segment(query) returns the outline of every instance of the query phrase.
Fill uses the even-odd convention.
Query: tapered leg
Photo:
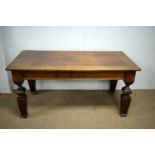
[[[121,99],[120,110],[120,115],[123,116],[127,116],[128,110],[130,105],[131,99],[130,94],[132,94],[132,92],[130,88],[128,87],[132,84],[133,84],[135,77],[135,72],[126,72],[125,75],[124,81],[125,85],[122,89]]]
[[[36,81],[34,80],[28,80],[28,85],[29,83],[30,90],[33,95],[36,94]]]
[[[24,80],[22,76],[23,75],[21,71],[12,71],[12,75],[14,84],[16,84],[18,87],[16,91],[17,97],[17,103],[22,117],[26,118],[28,114],[27,109],[27,96],[25,92],[26,92],[26,90],[22,85],[24,81]]]
[[[123,93],[121,95],[121,102],[120,115],[123,116],[127,116],[128,110],[130,105],[131,99],[130,94],[132,93],[129,87],[130,86],[126,86],[122,88]]]
[[[26,118],[27,116],[27,96],[25,92],[27,90],[23,87],[21,86],[23,85],[18,85],[18,88],[16,92],[17,96],[17,103],[22,117]]]
[[[110,91],[113,92],[114,92],[117,84],[117,80],[110,80]]]

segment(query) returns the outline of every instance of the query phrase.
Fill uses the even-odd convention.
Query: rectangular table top
[[[131,59],[122,52],[120,51],[106,51],[108,52],[100,51],[92,51],[94,52],[86,51],[40,51],[28,50],[24,50],[7,66],[6,70],[11,70],[32,71],[139,71],[140,69]]]

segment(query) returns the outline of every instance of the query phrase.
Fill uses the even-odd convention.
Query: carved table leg
[[[130,86],[126,86],[122,88],[123,93],[121,95],[121,104],[120,115],[123,116],[127,116],[127,114],[131,100],[130,94],[132,93],[129,87]]]
[[[27,113],[27,97],[25,92],[26,90],[22,85],[22,84],[24,80],[22,77],[22,72],[20,71],[12,71],[13,82],[18,86],[17,91],[16,89],[17,99],[17,103],[22,117],[26,118],[28,114]]]
[[[130,105],[131,99],[130,94],[132,94],[131,89],[128,87],[134,82],[135,76],[135,72],[127,72],[125,73],[125,77],[124,81],[126,86],[122,88],[121,100],[120,115],[123,116],[127,116],[128,110]]]
[[[117,80],[110,80],[110,91],[113,92],[114,92],[117,84]]]
[[[28,80],[28,85],[29,83],[30,90],[33,95],[36,94],[36,81],[34,80]]]
[[[20,85],[18,85],[18,89],[16,90],[17,98],[17,103],[22,117],[26,118],[27,116],[27,97],[26,92],[25,94],[26,89]]]

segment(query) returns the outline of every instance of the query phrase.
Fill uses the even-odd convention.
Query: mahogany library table
[[[22,117],[26,118],[28,114],[27,109],[27,96],[25,92],[26,90],[22,85],[23,81],[27,79],[32,94],[36,94],[35,80],[52,80],[73,79],[77,80],[80,79],[103,80],[110,80],[110,91],[113,92],[115,91],[117,80],[124,80],[125,85],[122,89],[121,99],[120,104],[120,115],[126,117],[131,100],[130,94],[132,93],[129,87],[134,82],[135,78],[136,71],[142,70],[130,59],[123,52],[119,51],[88,51],[42,51],[24,50],[7,66],[6,70],[11,71],[14,84],[18,85],[18,89],[16,90],[17,98],[17,103]]]

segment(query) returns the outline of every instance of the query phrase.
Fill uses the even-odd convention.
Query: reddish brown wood
[[[17,99],[17,103],[22,117],[26,118],[28,114],[27,111],[27,96],[25,92],[26,90],[22,85],[23,81],[24,81],[22,77],[22,72],[18,71],[13,71],[12,73],[13,81],[18,87],[17,91],[16,89]]]
[[[121,103],[120,112],[121,116],[126,116],[128,111],[131,100],[130,93],[131,95],[131,91],[129,87],[134,81],[136,71],[141,70],[137,65],[122,52],[102,52],[104,51],[96,52],[90,52],[86,51],[84,52],[72,51],[66,52],[68,51],[26,51],[21,52],[15,59],[12,63],[8,65],[6,69],[12,72],[13,81],[18,87],[16,92],[17,96],[17,102],[22,116],[25,117],[27,116],[27,98],[25,92],[25,88],[21,86],[24,80],[28,80],[29,85],[32,93],[36,92],[35,84],[35,80],[67,79],[78,79],[107,80],[111,80],[110,91],[115,91],[117,80],[124,80],[125,84],[125,87],[123,87],[121,97]]]
[[[25,118],[26,118],[28,114],[27,111],[27,97],[25,93],[25,91],[26,89],[20,85],[18,85],[18,89],[16,90],[17,98],[17,103],[22,117]]]
[[[46,79],[44,80],[60,79],[60,80],[63,79],[95,79],[101,80],[106,79],[124,79],[125,74],[124,73],[123,71],[23,71],[22,76],[23,79],[34,80],[32,79],[37,80],[35,79],[41,80]]]
[[[27,51],[22,51],[11,64],[7,66],[7,70],[23,70],[25,71],[30,70],[37,71],[35,70],[42,71],[132,71],[130,70],[136,71],[141,69],[127,56],[122,52],[120,51],[113,51],[115,52],[110,51],[106,52],[100,51],[89,51],[91,52],[85,51],[82,52],[78,51],[35,51],[25,50]]]
[[[33,95],[36,94],[36,81],[34,80],[28,80],[29,87],[31,92]]]
[[[135,72],[131,71],[133,72],[127,72],[125,73],[125,77],[124,81],[125,83],[125,87],[122,88],[121,100],[120,115],[123,116],[127,116],[128,110],[130,105],[131,99],[130,94],[132,94],[131,89],[128,87],[134,82],[135,76]]]
[[[113,92],[114,92],[117,84],[117,80],[110,80],[110,91]]]

